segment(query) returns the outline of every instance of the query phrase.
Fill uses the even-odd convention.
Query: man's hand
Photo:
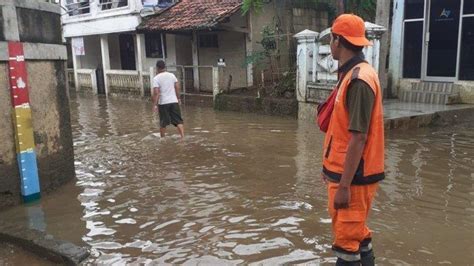
[[[154,105],[152,109],[153,113],[158,113],[159,112],[158,107],[159,106]]]
[[[182,102],[181,99],[178,98],[178,103],[180,106]]]
[[[334,198],[334,207],[337,211],[337,209],[342,209],[349,208],[349,205],[351,197],[350,187],[340,186],[339,186]]]
[[[321,179],[323,183],[327,185],[328,183],[328,181],[326,176],[322,171],[321,173]]]

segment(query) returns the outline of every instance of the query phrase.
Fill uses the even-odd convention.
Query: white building
[[[242,0],[208,0],[204,1],[186,0],[60,0],[66,11],[62,18],[64,37],[71,43],[74,71],[70,71],[70,78],[75,81],[76,88],[102,94],[123,94],[145,96],[150,93],[150,78],[157,60],[164,59],[171,71],[175,72],[187,91],[212,92],[214,96],[220,91],[252,86],[261,76],[252,64],[246,63],[246,59],[255,51],[261,51],[262,30],[264,26],[278,27],[281,35],[280,50],[286,51],[290,50],[293,32],[309,27],[319,31],[327,27],[327,11],[295,6],[291,1],[266,1],[262,12],[249,11],[246,15],[242,14]],[[278,59],[282,70],[291,65],[291,54],[289,53]]]
[[[474,103],[474,0],[394,0],[392,34],[389,69],[392,81],[392,86],[402,100],[431,103],[446,103],[453,102]]]
[[[63,36],[72,47],[73,71],[70,76],[74,76],[75,84],[90,89],[96,93],[102,94],[117,93],[114,89],[125,89],[134,94],[147,94],[143,87],[149,85],[149,68],[159,59],[167,58],[165,46],[174,47],[175,37],[158,34],[151,35],[137,34],[135,30],[141,22],[143,17],[151,13],[157,12],[168,7],[175,1],[171,0],[61,0],[61,4],[65,10],[62,17],[63,31]],[[173,61],[172,55],[168,55],[168,61]],[[96,71],[99,67],[102,71]]]

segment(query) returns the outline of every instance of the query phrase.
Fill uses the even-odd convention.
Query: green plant
[[[271,93],[272,96],[280,97],[285,95],[286,92],[294,93],[295,89],[296,79],[296,72],[285,72],[282,77],[277,84],[274,89]]]
[[[266,59],[268,60],[272,55],[272,53],[276,50],[277,46],[276,31],[271,27],[267,25],[263,27],[262,34],[262,40],[258,43],[262,45],[264,51],[256,51],[246,57],[245,62],[245,66],[252,64],[259,66],[263,65]]]
[[[250,10],[254,10],[256,13],[260,13],[262,11],[264,4],[263,0],[244,0],[242,6],[242,15],[245,16]]]

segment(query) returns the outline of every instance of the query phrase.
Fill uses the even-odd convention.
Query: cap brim
[[[374,44],[366,38],[364,37],[357,37],[343,36],[344,38],[352,44],[356,46],[371,46]]]

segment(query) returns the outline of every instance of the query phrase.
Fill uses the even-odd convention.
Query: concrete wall
[[[262,31],[265,26],[269,26],[274,29],[278,26],[279,30],[277,33],[277,44],[280,56],[272,56],[272,62],[274,72],[294,71],[294,67],[296,63],[296,41],[293,37],[293,35],[305,29],[309,29],[315,31],[320,32],[328,27],[328,15],[326,10],[317,10],[309,8],[293,8],[291,1],[272,1],[265,5],[262,12],[258,13],[252,12],[250,16],[252,47],[254,51],[263,51],[263,48],[259,42],[262,40]],[[254,79],[258,85],[261,81],[261,70],[257,67],[253,70]],[[266,62],[262,68],[268,68],[269,62]],[[266,77],[267,81],[270,78]]]
[[[69,115],[69,105],[65,72],[66,68],[66,48],[57,37],[61,30],[57,23],[48,24],[49,29],[42,29],[51,33],[38,34],[36,26],[28,26],[27,20],[58,21],[61,11],[57,5],[41,2],[8,0],[0,2],[0,9],[3,13],[0,25],[6,40],[23,41],[25,47],[34,47],[34,49],[25,49],[25,58],[30,88],[29,92],[36,153],[42,192],[48,191],[75,177],[71,127]],[[4,88],[0,92],[0,149],[0,209],[20,203],[20,178],[16,159],[15,136],[12,114],[13,109],[8,81],[8,64],[7,43],[0,40],[0,87]],[[28,18],[18,18],[16,14],[27,14],[35,14]],[[19,4],[21,8],[19,12],[17,8]]]
[[[85,55],[79,56],[77,56],[79,63],[80,68],[83,69],[95,69],[100,65],[102,64],[101,50],[100,43],[100,38],[97,34],[93,36],[87,36],[83,37],[84,39],[84,45]]]
[[[465,103],[474,104],[474,81],[458,81],[454,83],[456,84],[454,85],[459,85],[458,87],[460,90],[460,95],[462,103]]]
[[[176,61],[177,65],[192,65],[192,49],[191,36],[183,35],[176,35]]]
[[[118,34],[110,34],[109,36],[108,34],[109,48],[110,68],[113,69],[118,69],[118,70],[122,69],[121,65],[120,48],[119,39]],[[100,41],[99,44],[98,50],[100,53]]]

